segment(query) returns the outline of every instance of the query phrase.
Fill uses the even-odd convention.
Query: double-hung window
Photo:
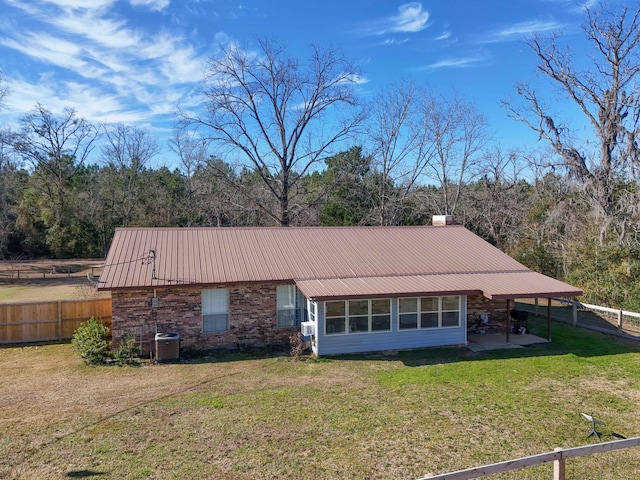
[[[207,333],[216,332],[220,332],[228,330],[229,314],[229,290],[225,288],[217,289],[202,289],[202,306],[203,332]]]
[[[303,315],[303,308],[305,300],[302,294],[295,285],[277,285],[277,327],[287,327],[300,325]]]
[[[440,297],[399,298],[398,326],[399,330],[423,329],[453,327],[460,327],[460,310],[461,296],[444,296]]]

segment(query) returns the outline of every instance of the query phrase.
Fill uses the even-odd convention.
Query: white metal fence
[[[640,313],[633,312],[563,299],[552,299],[551,312],[551,318],[554,320],[589,329],[612,334],[640,339]],[[518,309],[523,309],[540,316],[546,316],[547,305],[538,304],[537,300],[535,301],[518,300]]]

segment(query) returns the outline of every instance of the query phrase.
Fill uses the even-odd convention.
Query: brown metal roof
[[[322,298],[421,293],[457,292],[461,293],[482,292],[491,298],[509,298],[528,296],[579,296],[581,291],[563,283],[535,273],[461,226],[377,227],[203,228],[138,228],[117,230],[100,279],[99,289],[103,290],[193,284],[207,285],[262,281],[295,281],[308,298]],[[155,262],[150,257],[150,250],[155,251]]]
[[[582,295],[581,291],[569,285],[529,270],[530,271],[473,273],[386,277],[333,279],[304,280],[295,282],[299,289],[309,298],[320,300],[347,298],[386,296],[419,296],[461,294],[468,295],[482,295],[491,299],[525,298],[570,297]]]

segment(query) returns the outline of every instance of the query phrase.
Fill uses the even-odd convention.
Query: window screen
[[[228,289],[204,289],[202,292],[202,306],[203,328],[203,332],[218,332],[228,330],[229,304],[229,293]]]

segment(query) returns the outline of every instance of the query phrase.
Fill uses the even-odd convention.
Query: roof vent
[[[440,226],[453,225],[454,223],[454,217],[451,215],[433,215],[432,221],[432,225],[435,226]]]

